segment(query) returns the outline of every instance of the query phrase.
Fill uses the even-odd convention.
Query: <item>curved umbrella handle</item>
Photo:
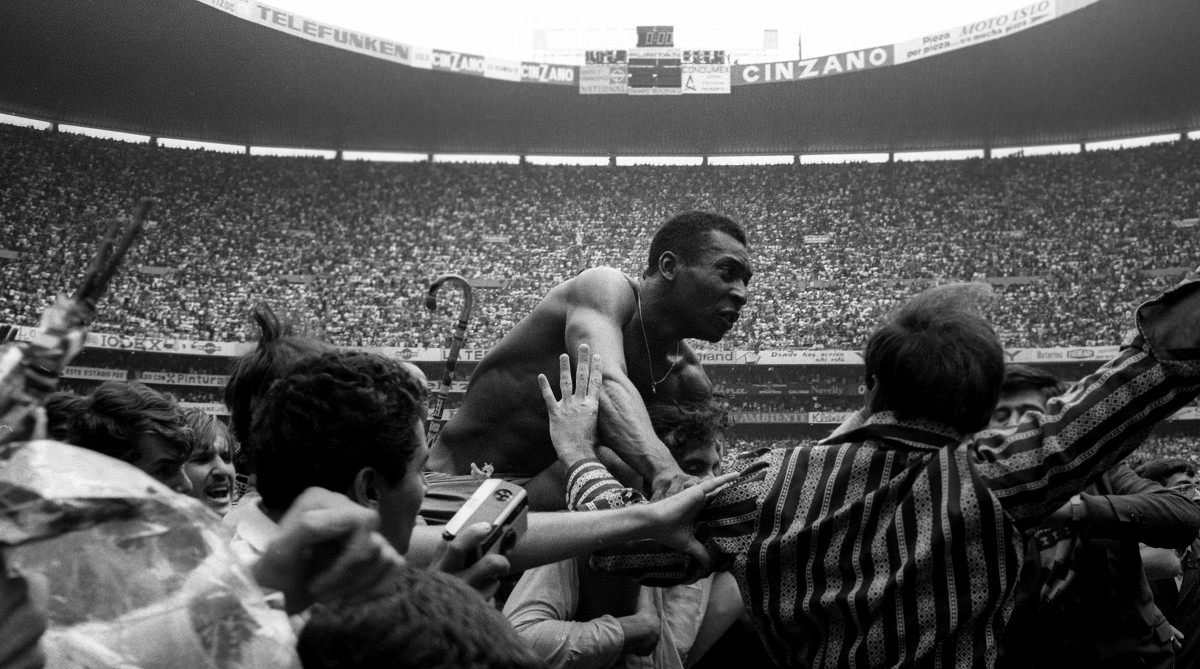
[[[452,284],[457,286],[464,292],[464,299],[458,320],[452,331],[452,339],[443,374],[427,422],[427,446],[432,447],[445,423],[442,417],[447,399],[453,382],[453,374],[460,350],[465,343],[467,327],[473,303],[472,287],[468,281],[459,274],[448,273],[440,276],[431,283],[425,298],[425,307],[430,310],[435,310],[437,305],[436,296],[443,284]]]

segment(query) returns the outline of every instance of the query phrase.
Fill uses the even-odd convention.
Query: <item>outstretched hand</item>
[[[590,355],[588,344],[581,344],[577,356],[578,363],[574,381],[571,374],[569,357],[563,353],[559,359],[561,401],[556,399],[545,374],[538,374],[538,383],[549,414],[549,430],[552,442],[559,457],[568,467],[584,459],[596,457],[595,452],[600,391],[603,378],[601,359],[599,355]]]
[[[654,539],[664,545],[687,554],[696,559],[705,570],[712,569],[712,559],[705,547],[695,537],[693,533],[694,522],[702,509],[723,490],[740,476],[740,472],[730,472],[719,476],[701,481],[696,485],[688,488],[673,496],[651,503],[650,507],[656,512],[657,521],[655,525],[657,529]]]
[[[661,472],[652,482],[651,487],[652,499],[659,500],[675,495],[684,490],[696,485],[702,480],[698,477],[687,474],[679,470]]]

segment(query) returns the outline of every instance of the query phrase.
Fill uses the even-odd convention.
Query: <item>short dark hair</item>
[[[725,232],[743,245],[748,244],[745,233],[738,223],[723,215],[701,211],[689,211],[678,214],[667,221],[655,234],[651,243],[644,275],[648,276],[654,272],[663,253],[674,252],[684,264],[691,264],[698,259],[707,241],[705,233],[709,231]]]
[[[358,472],[367,466],[376,470],[392,485],[405,476],[407,464],[417,450],[426,447],[423,440],[414,435],[414,426],[423,423],[427,388],[402,363],[376,354],[358,351],[332,351],[299,361],[267,390],[253,416],[250,441],[255,457],[258,490],[267,509],[284,510],[308,487],[316,486],[346,494]]]
[[[983,301],[992,297],[990,286],[974,283],[936,285],[898,308],[870,336],[864,353],[866,376],[869,386],[876,377],[881,385],[879,393],[886,409],[896,412],[900,419],[924,418],[944,423],[965,434],[975,432],[987,426],[997,403],[1004,374],[1004,353],[996,334],[982,316]]]
[[[647,406],[648,411],[654,430],[677,460],[693,450],[706,447],[720,439],[723,433],[731,424],[730,411],[725,403],[710,399],[702,402],[653,402]]]
[[[119,381],[108,381],[99,386],[81,402],[74,404],[75,415],[69,422],[67,442],[128,462],[136,461],[139,456],[138,439],[144,435],[151,434],[161,437],[180,453],[181,458],[189,458],[192,448],[193,436],[182,410],[171,396],[160,393],[139,382]]]
[[[184,414],[188,424],[192,431],[193,449],[191,459],[207,461],[216,453],[215,444],[220,440],[224,440],[228,443],[231,459],[236,453],[236,444],[227,426],[214,416],[197,408],[183,408]]]
[[[1005,369],[1005,376],[1001,388],[1001,396],[1028,391],[1034,391],[1040,393],[1045,400],[1061,395],[1067,391],[1067,385],[1054,375],[1045,370],[1022,364],[1008,364]]]
[[[273,381],[280,377],[290,366],[299,360],[335,349],[332,345],[316,339],[294,333],[294,328],[288,321],[277,317],[269,305],[260,302],[252,310],[251,317],[258,327],[260,335],[256,349],[238,359],[224,390],[224,402],[230,413],[230,427],[237,441],[244,447],[248,447],[251,422],[255,408]],[[253,456],[247,459],[253,463]]]
[[[412,667],[427,669],[489,668],[494,669],[533,669],[547,666],[525,644],[502,614],[462,581],[442,572],[404,567],[392,585],[395,590],[374,598],[337,605],[316,604],[297,641],[297,650],[304,669],[398,669]]]
[[[1167,480],[1174,475],[1182,473],[1195,477],[1197,472],[1195,465],[1191,461],[1181,458],[1159,458],[1143,463],[1135,469],[1136,473],[1144,478],[1150,479],[1162,485],[1166,485]]]

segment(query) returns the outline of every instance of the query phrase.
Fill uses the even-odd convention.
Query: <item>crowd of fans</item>
[[[1149,438],[1146,443],[1127,459],[1127,463],[1132,467],[1136,468],[1143,463],[1158,459],[1182,459],[1191,462],[1195,467],[1200,467],[1200,440],[1192,436],[1162,435],[1156,435]]]
[[[861,348],[869,328],[897,301],[938,280],[1018,276],[1017,283],[1001,286],[993,318],[1009,347],[1116,344],[1135,303],[1178,278],[1144,273],[1193,265],[1200,246],[1196,229],[1173,225],[1200,212],[1200,149],[1194,141],[1079,155],[946,162],[811,166],[596,167],[374,163],[229,155],[137,145],[7,126],[0,129],[0,249],[21,255],[2,261],[9,279],[0,291],[0,322],[32,324],[51,295],[76,281],[98,235],[111,220],[129,215],[140,196],[155,196],[154,226],[134,250],[131,264],[163,269],[123,273],[97,331],[237,342],[248,338],[244,315],[257,300],[288,306],[316,333],[344,345],[441,346],[462,299],[448,290],[435,314],[421,307],[428,279],[446,271],[494,281],[497,287],[476,289],[468,337],[472,345],[489,346],[529,310],[549,287],[588,266],[611,265],[636,274],[651,231],[677,211],[697,208],[725,212],[747,227],[756,271],[749,304],[723,346],[748,349]]]
[[[937,577],[979,588],[965,597],[903,600],[883,625],[911,622],[918,654],[941,634],[962,635],[956,666],[994,666],[999,640],[960,628],[958,617],[983,620],[978,607],[1030,591],[1057,622],[1088,609],[1125,631],[1134,628],[1087,598],[1117,580],[1084,571],[1088,556],[1079,550],[1076,602],[1053,601],[1061,542],[1119,541],[1103,555],[1122,557],[1118,577],[1168,589],[1200,586],[1195,440],[1158,435],[1125,460],[1147,478],[1124,488],[1108,482],[1138,476],[1117,462],[1162,418],[1194,394],[1194,345],[1155,351],[1158,342],[1194,341],[1196,290],[1155,312],[1152,341],[1063,402],[1064,380],[1006,425],[987,408],[1023,401],[1020,388],[984,389],[954,354],[935,362],[921,346],[933,336],[963,338],[948,350],[991,363],[981,374],[998,384],[1005,367],[995,334],[979,315],[923,293],[903,317],[882,321],[884,313],[933,282],[1008,277],[989,313],[1010,347],[1115,344],[1135,304],[1175,280],[1168,270],[1196,263],[1196,231],[1174,223],[1194,216],[1200,199],[1200,148],[1190,142],[1115,153],[942,164],[804,167],[589,168],[377,164],[211,155],[0,127],[0,243],[9,280],[0,291],[0,322],[28,323],[80,274],[98,232],[145,194],[158,198],[153,224],[100,312],[99,331],[206,340],[259,340],[219,388],[158,383],[130,359],[128,381],[74,380],[76,391],[49,394],[42,419],[17,426],[110,457],[97,472],[171,501],[173,491],[208,507],[203,516],[141,518],[135,504],[115,518],[40,518],[50,534],[102,530],[98,550],[0,554],[0,666],[19,640],[43,635],[41,625],[16,625],[7,611],[40,596],[51,602],[44,644],[52,653],[81,653],[110,644],[124,667],[206,654],[231,667],[560,666],[621,660],[628,666],[689,667],[711,646],[747,659],[760,644],[725,636],[746,605],[755,612],[765,647],[781,662],[814,655],[778,643],[816,643],[871,666],[903,661],[850,647],[859,641],[791,630],[803,606],[848,600],[839,582],[815,583],[873,556],[854,589],[892,570],[923,597],[941,596]],[[424,428],[428,384],[414,364],[336,345],[441,346],[462,298],[448,294],[435,314],[421,308],[428,277],[452,270],[496,284],[477,290],[470,337],[479,346],[496,342],[553,285],[587,266],[612,265],[636,274],[645,237],[672,212],[718,208],[743,221],[753,237],[754,295],[725,346],[745,349],[860,348],[874,330],[865,368],[723,368],[713,375],[725,403],[647,407],[657,436],[689,477],[747,467],[724,495],[711,477],[652,503],[610,477],[595,446],[598,382],[542,395],[573,511],[524,518],[523,535],[490,553],[481,547],[491,527],[435,528],[416,519],[430,480]],[[877,416],[849,418],[827,447],[727,433],[727,451],[775,451],[721,460],[720,447],[732,413],[855,412],[868,394]],[[188,584],[107,603],[95,588],[138,571],[114,556],[146,557],[158,582]],[[1165,498],[1183,512],[1148,516],[1144,536],[1108,536],[1122,504],[1163,504]],[[3,452],[15,462],[103,462],[54,442],[32,441]],[[861,545],[869,524],[900,525],[915,507],[918,549],[910,570],[885,530]],[[653,539],[616,550],[644,572],[644,586],[600,570],[606,556],[596,547]],[[1165,619],[1143,620],[1172,661],[1200,621],[1181,632]],[[261,301],[286,306],[305,323],[297,336],[259,306],[253,331],[244,316]],[[215,401],[219,396],[231,413],[231,427],[177,401]],[[161,371],[211,374],[213,365],[162,355]],[[690,559],[671,582],[650,545]],[[1061,634],[1071,652],[1104,638],[1096,629]],[[690,560],[715,554],[724,576],[700,578]],[[283,599],[251,621],[245,603],[265,599],[260,584]],[[0,500],[27,506],[40,479],[26,489],[0,488]],[[798,587],[821,597],[759,597],[758,591]],[[526,570],[506,606],[499,577]],[[856,513],[866,499],[867,511],[805,525],[837,505]],[[1031,632],[1004,640],[1011,666]],[[31,402],[7,376],[0,399]],[[1003,524],[994,546],[974,517]],[[747,577],[751,543],[763,545],[762,560]],[[219,548],[196,539],[222,525]],[[81,618],[63,602],[97,604]],[[793,558],[801,548],[812,556],[801,574]],[[76,470],[68,484],[98,485]],[[269,645],[277,661],[250,659]],[[238,501],[238,482],[257,489]],[[909,403],[931,413],[907,416]]]

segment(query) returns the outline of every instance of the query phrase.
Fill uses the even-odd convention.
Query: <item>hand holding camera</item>
[[[530,507],[523,487],[495,478],[488,478],[475,491],[445,527],[442,537],[454,547],[447,554],[462,555],[462,568],[468,568],[481,560],[485,555],[504,555],[525,532],[528,524],[527,513]],[[482,538],[474,543],[458,538],[468,531],[482,533]]]

